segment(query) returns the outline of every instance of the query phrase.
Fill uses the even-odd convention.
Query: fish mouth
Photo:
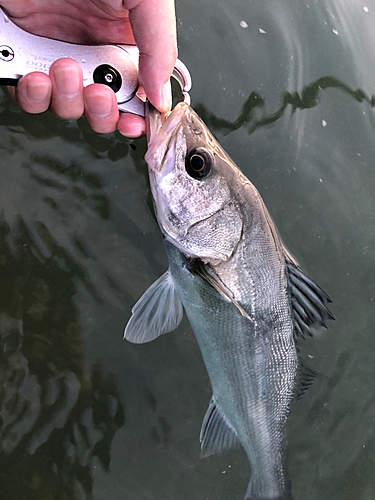
[[[148,100],[146,103],[145,117],[146,123],[146,134],[148,146],[150,147],[158,132],[161,128],[163,124],[167,119],[171,112],[168,112],[163,114],[158,111]]]
[[[181,120],[183,116],[189,108],[188,104],[183,102],[178,103],[172,111],[165,113],[161,113],[148,101],[146,105],[146,111],[145,115],[147,131],[147,136],[148,146],[151,146],[156,136],[162,134],[164,136],[170,134]]]
[[[145,115],[146,123],[148,150],[145,156],[145,159],[151,170],[156,172],[160,170],[161,166],[160,157],[160,153],[166,150],[170,141],[175,135],[175,130],[181,122],[183,117],[189,108],[187,104],[183,102],[177,104],[173,110],[167,113],[161,113],[153,107],[151,103],[147,101]]]

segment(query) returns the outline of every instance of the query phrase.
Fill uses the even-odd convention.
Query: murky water
[[[241,450],[200,460],[198,434],[211,395],[210,386],[195,339],[186,319],[177,331],[146,345],[132,345],[122,340],[123,329],[135,301],[167,267],[159,230],[153,216],[144,160],[145,140],[128,141],[118,135],[100,136],[89,130],[84,121],[64,123],[49,115],[29,116],[19,110],[4,92],[0,103],[1,149],[0,218],[0,379],[0,497],[5,500],[119,500],[242,500],[249,476],[248,460]],[[192,103],[227,151],[259,189],[286,244],[309,275],[331,295],[336,322],[327,330],[300,345],[303,356],[320,376],[289,418],[289,462],[295,500],[372,500],[375,496],[373,475],[375,456],[374,332],[375,182],[374,142],[375,0],[337,0],[333,1],[257,0],[179,0],[177,4],[180,57],[188,66],[193,78]]]

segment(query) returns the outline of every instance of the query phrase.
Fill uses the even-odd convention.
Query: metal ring
[[[181,60],[177,59],[172,75],[179,84],[181,88],[183,96],[184,102],[190,105],[191,100],[190,97],[189,92],[192,86],[192,80],[189,71],[186,66]]]

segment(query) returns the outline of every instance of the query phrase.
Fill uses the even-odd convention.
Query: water
[[[167,262],[153,213],[144,160],[145,140],[128,141],[116,134],[98,137],[84,122],[61,122],[49,114],[30,116],[19,110],[5,93],[1,96],[0,281],[1,390],[0,395],[0,496],[5,500],[93,499],[98,500],[235,500],[243,498],[249,475],[248,461],[241,450],[199,460],[199,429],[212,392],[195,339],[185,319],[176,332],[147,345],[132,345],[122,340],[123,329],[135,301],[166,268]],[[193,76],[192,102],[224,147],[260,191],[285,242],[307,273],[331,295],[336,322],[327,330],[300,345],[304,357],[321,376],[293,411],[289,420],[289,465],[295,500],[373,500],[375,493],[373,466],[375,458],[374,333],[374,186],[374,78],[375,71],[374,0],[297,1],[179,0],[177,6],[180,56]]]

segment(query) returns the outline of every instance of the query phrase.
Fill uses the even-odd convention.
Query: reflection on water
[[[256,92],[252,92],[246,100],[238,117],[233,121],[218,118],[215,114],[208,111],[203,104],[198,104],[194,107],[197,112],[209,127],[213,130],[217,130],[228,133],[237,130],[242,127],[246,128],[249,134],[261,127],[270,125],[280,119],[288,108],[293,112],[298,109],[307,109],[315,107],[319,104],[321,91],[326,89],[333,88],[339,89],[360,103],[367,102],[371,107],[375,107],[375,96],[368,97],[364,91],[360,89],[353,90],[343,82],[331,76],[322,77],[303,88],[300,94],[297,92],[292,93],[286,92],[283,94],[281,107],[275,112],[268,114],[265,110],[265,100]],[[261,116],[258,115],[261,110]]]
[[[124,410],[112,377],[104,377],[99,363],[93,366],[87,374],[83,369],[83,354],[82,333],[76,309],[72,301],[75,291],[74,279],[80,269],[64,260],[64,254],[51,246],[51,258],[41,260],[22,221],[11,232],[9,226],[3,221],[0,226],[0,328],[1,349],[0,358],[0,454],[1,468],[0,497],[6,499],[92,499],[92,469],[99,465],[108,471],[112,439],[118,429],[124,425]],[[22,481],[16,472],[22,470]],[[66,265],[62,270],[61,261]]]

